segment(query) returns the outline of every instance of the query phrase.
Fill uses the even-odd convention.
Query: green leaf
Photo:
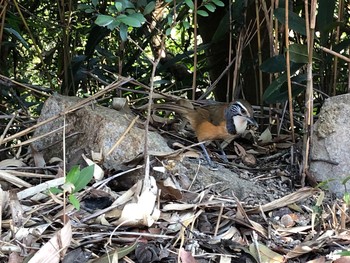
[[[229,30],[229,14],[227,11],[224,16],[222,18],[212,38],[212,42],[215,43],[216,43],[223,39],[223,38]]]
[[[308,63],[308,52],[307,47],[306,45],[298,44],[293,44],[289,46],[290,55],[290,59],[292,62],[299,63]],[[320,61],[322,60],[318,53],[313,52],[313,57],[314,61],[315,59]]]
[[[194,3],[190,0],[185,0],[186,5],[192,10],[194,10]]]
[[[167,28],[166,31],[166,35],[169,36],[171,35],[171,32],[172,28]]]
[[[332,23],[334,18],[334,13],[336,1],[334,0],[319,0],[318,3],[318,7],[317,12],[318,10],[317,19],[317,27],[320,32],[320,41],[322,46],[326,46],[330,39],[330,35],[328,31],[329,27]]]
[[[119,28],[119,33],[122,40],[122,41],[126,42],[127,40],[128,33],[128,29],[126,25],[125,24],[121,24]]]
[[[262,72],[273,73],[277,73],[285,71],[286,67],[286,63],[285,56],[283,55],[276,55],[276,56],[266,59],[260,66],[260,70],[264,71]]]
[[[68,196],[69,202],[76,208],[74,209],[80,210],[80,203],[78,199],[77,199],[75,195],[71,194]]]
[[[308,49],[306,45],[298,44],[293,44],[289,46],[290,60],[297,63],[308,63]]]
[[[59,194],[63,192],[62,189],[60,189],[56,187],[52,187],[49,189],[49,193],[50,192],[55,195]]]
[[[223,2],[219,0],[212,0],[213,3],[218,6],[223,7],[225,6],[224,2]]]
[[[346,192],[343,197],[344,202],[348,205],[349,205],[350,201],[350,194],[347,192]]]
[[[6,29],[4,30],[11,34],[21,42],[26,49],[29,49],[29,45],[28,44],[24,39],[17,31],[12,28],[5,27],[4,29]]]
[[[85,8],[85,13],[89,13],[88,14],[95,12],[97,10],[90,8],[86,9]]]
[[[107,15],[98,15],[95,21],[96,24],[100,26],[107,26],[113,23],[115,19],[111,16]]]
[[[123,7],[122,8],[123,12],[125,9],[135,9],[135,5],[130,1],[126,0],[118,0],[115,2],[117,2],[121,3]]]
[[[215,12],[216,8],[216,6],[210,3],[206,4],[204,6],[207,10],[211,12]]]
[[[184,28],[187,29],[191,28],[190,27],[190,23],[187,21],[183,21],[182,23]]]
[[[272,82],[265,91],[263,95],[263,99],[267,104],[272,103],[283,102],[287,100],[288,98],[288,88],[286,84],[287,79],[287,75],[286,72],[285,72]],[[304,87],[297,85],[292,85],[292,96],[295,96],[299,94],[303,91],[304,91]],[[293,75],[299,68],[305,64],[297,64],[295,63],[291,65],[291,75]],[[297,77],[293,77],[293,81],[298,80],[297,78],[301,76],[295,76]]]
[[[80,166],[78,165],[76,165],[71,168],[71,169],[68,173],[66,177],[66,182],[70,183],[74,185],[76,184],[76,183],[79,179],[80,170]]]
[[[129,26],[134,27],[140,27],[141,25],[140,21],[137,19],[133,17],[124,15],[125,14],[118,15],[116,19],[121,22]]]
[[[156,5],[155,1],[152,1],[148,3],[145,7],[143,13],[145,15],[149,14],[155,9],[155,5]]]
[[[288,18],[289,28],[303,35],[306,35],[305,23],[305,19],[302,18],[295,13],[294,13],[289,10],[289,16]],[[277,8],[276,10],[275,8],[274,14],[279,21],[283,24],[285,24],[285,9],[283,8]]]
[[[339,253],[341,256],[350,256],[350,250],[345,250]]]
[[[118,12],[120,12],[124,11],[123,6],[124,5],[120,2],[115,2],[115,6]]]
[[[81,170],[79,176],[79,180],[74,184],[75,186],[74,192],[78,192],[84,188],[90,182],[93,177],[94,169],[94,165],[90,165]]]
[[[137,19],[141,24],[145,22],[146,20],[144,16],[142,15],[144,14],[138,13],[135,13],[131,14],[127,17],[131,17]]]
[[[197,10],[197,14],[204,17],[208,17],[209,15],[206,11],[202,10]]]
[[[93,0],[91,1],[93,6],[96,7],[98,4],[99,0]]]

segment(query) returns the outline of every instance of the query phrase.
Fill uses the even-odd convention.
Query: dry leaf
[[[29,263],[59,263],[65,254],[67,249],[71,243],[72,235],[71,223],[68,221],[61,230],[60,230],[45,244],[34,255],[28,262]]]
[[[249,249],[251,253],[256,259],[260,256],[261,260],[262,263],[280,263],[285,262],[284,256],[281,255],[273,251],[266,246],[259,243],[258,244],[258,248],[253,244],[252,243],[249,247]],[[257,252],[257,248],[258,250],[260,252]]]
[[[267,129],[265,129],[263,133],[262,132],[258,139],[258,141],[264,144],[270,143],[272,140],[272,135],[268,127]]]
[[[181,261],[183,263],[195,263],[197,262],[192,255],[191,252],[185,251],[182,247],[179,252],[179,257],[180,255]]]
[[[125,205],[120,218],[112,224],[117,225],[121,224],[126,225],[141,225],[150,226],[156,221],[157,221],[160,215],[160,211],[156,207],[157,193],[158,189],[154,177],[150,177],[150,187],[144,187],[136,203],[129,203]]]
[[[92,159],[87,158],[83,153],[82,156],[86,163],[90,166],[90,165],[94,165],[94,172],[93,176],[96,181],[98,181],[102,180],[104,176],[104,172],[101,167],[91,160]]]
[[[2,169],[8,167],[22,167],[26,166],[22,161],[15,159],[6,159],[2,161],[0,161],[0,168]]]

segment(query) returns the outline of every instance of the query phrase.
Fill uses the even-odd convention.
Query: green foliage
[[[305,36],[306,34],[305,23],[305,19],[302,18],[297,14],[289,10],[289,14],[288,18],[289,28],[295,31],[296,32],[301,34]],[[276,8],[274,12],[275,17],[283,24],[285,23],[285,9],[283,8]]]
[[[94,165],[91,165],[86,167],[81,170],[80,171],[80,166],[76,165],[71,168],[66,177],[66,179],[65,183],[62,187],[62,189],[56,188],[51,188],[50,191],[51,193],[56,194],[62,193],[64,192],[68,193],[68,199],[73,206],[78,210],[80,209],[80,203],[76,196],[74,194],[79,192],[86,187],[93,177],[94,171]]]

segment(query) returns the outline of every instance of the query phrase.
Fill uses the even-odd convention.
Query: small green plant
[[[336,179],[328,179],[323,181],[322,181],[316,185],[316,188],[319,188],[323,190],[328,190],[329,188],[329,183],[335,180]]]
[[[86,167],[81,170],[79,165],[75,165],[77,166],[73,166],[66,176],[66,180],[64,184],[61,189],[55,187],[50,189],[50,192],[54,194],[65,193],[67,193],[69,202],[78,210],[80,209],[80,203],[75,194],[76,193],[82,190],[91,180],[93,176],[94,172],[94,165],[91,165]]]

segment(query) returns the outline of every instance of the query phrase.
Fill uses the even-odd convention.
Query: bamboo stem
[[[194,11],[193,15],[194,31],[194,59],[193,72],[192,91],[192,100],[195,100],[196,88],[197,62],[197,3],[198,5],[197,0],[194,0]]]
[[[289,1],[285,1],[285,30],[286,60],[286,65],[287,79],[288,91],[289,111],[290,123],[292,139],[292,142],[295,143],[294,125],[293,114],[293,105],[292,92],[290,67],[290,63],[289,42],[289,20],[288,22],[289,14],[289,9],[288,5]]]

